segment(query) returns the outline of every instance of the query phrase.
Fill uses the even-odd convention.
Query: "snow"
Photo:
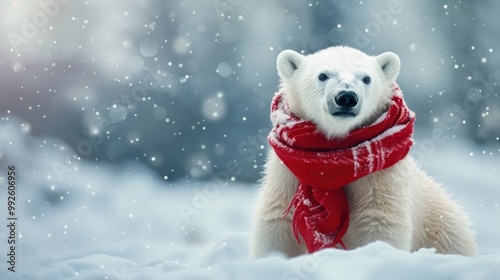
[[[67,163],[73,152],[56,138],[34,138],[24,131],[20,121],[11,118],[0,125],[9,127],[0,139],[1,161],[1,185],[5,185],[6,165],[15,165],[20,172],[17,180],[19,225],[17,255],[17,272],[7,274],[5,255],[1,256],[0,279],[279,279],[498,279],[500,272],[500,245],[498,221],[500,214],[500,166],[497,155],[490,155],[457,140],[438,147],[435,152],[427,157],[423,167],[437,179],[470,214],[477,232],[479,255],[471,258],[453,255],[436,255],[433,249],[425,249],[412,253],[397,250],[380,241],[352,251],[329,249],[287,260],[279,255],[253,261],[249,256],[251,220],[257,194],[257,185],[218,181],[173,181],[165,180],[139,163],[122,163],[114,165],[95,162]],[[0,221],[5,224],[6,206],[3,198],[0,202]],[[55,163],[72,167],[56,174],[54,170]],[[0,233],[0,245],[6,249],[5,231]]]
[[[360,148],[364,146],[366,149],[368,153],[368,157],[369,163],[368,161],[369,172],[372,173],[374,169],[374,157],[371,150],[371,143],[368,141],[366,141],[361,144],[360,143]]]
[[[358,176],[358,171],[360,168],[360,166],[358,156],[358,147],[356,146],[354,147],[351,148],[351,149],[354,161],[354,173],[353,173],[355,177]]]
[[[320,278],[375,279],[500,279],[499,267],[500,161],[500,101],[498,97],[499,57],[493,50],[499,43],[497,18],[489,11],[500,10],[500,1],[488,0],[486,5],[473,5],[465,0],[451,3],[408,1],[387,1],[386,6],[374,1],[270,1],[252,5],[250,1],[233,0],[193,1],[96,1],[43,0],[34,1],[12,1],[2,6],[0,33],[5,35],[0,48],[0,76],[3,82],[0,100],[0,279],[315,279]],[[266,156],[269,100],[279,84],[275,60],[280,51],[291,48],[305,55],[333,45],[349,45],[373,55],[395,50],[403,64],[398,81],[405,88],[405,98],[418,117],[415,138],[422,137],[412,149],[413,155],[470,214],[478,235],[480,256],[473,258],[436,255],[430,249],[411,254],[392,249],[381,242],[354,251],[328,250],[290,260],[276,256],[260,260],[249,260],[249,234],[257,190],[256,179]],[[8,164],[17,167],[17,273],[7,274],[6,185]],[[278,112],[273,117],[280,124],[292,126],[300,122]],[[232,171],[220,176],[212,173],[222,167]],[[356,169],[360,169],[356,154],[353,148]],[[293,144],[285,133],[284,141]]]
[[[324,234],[318,231],[314,231],[315,241],[315,243],[319,243],[327,245],[332,244],[334,240],[335,239],[330,236],[326,234]]]

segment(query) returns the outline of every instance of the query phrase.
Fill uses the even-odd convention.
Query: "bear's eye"
[[[324,81],[328,79],[328,76],[325,74],[323,73],[319,75],[318,78],[320,81]]]
[[[366,76],[368,77],[365,77],[362,79],[363,83],[368,84],[372,81],[371,80],[370,77]]]

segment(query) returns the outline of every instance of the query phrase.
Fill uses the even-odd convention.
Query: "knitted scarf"
[[[288,207],[284,212],[284,217],[293,205],[295,209],[292,220],[293,233],[300,244],[299,233],[302,237],[310,253],[328,247],[345,247],[341,239],[347,230],[349,221],[349,207],[343,186],[367,175],[388,168],[396,163],[407,155],[413,143],[412,138],[415,115],[406,105],[398,85],[392,83],[393,98],[387,110],[371,125],[351,131],[346,138],[338,139],[328,139],[312,122],[298,118],[291,112],[288,104],[281,93],[276,94],[271,105],[271,120],[274,127],[268,137],[268,141],[277,155],[287,167],[299,180],[298,188]]]

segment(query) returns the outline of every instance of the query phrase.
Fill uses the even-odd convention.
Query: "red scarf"
[[[338,139],[328,139],[323,133],[319,131],[314,123],[298,118],[291,112],[288,104],[283,98],[281,92],[276,94],[271,105],[271,120],[274,127],[268,137],[268,141],[278,156],[289,169],[299,179],[299,185],[297,191],[284,214],[288,213],[292,205],[295,207],[292,223],[293,231],[298,242],[300,243],[298,233],[300,233],[310,253],[323,248],[341,246],[346,249],[341,239],[347,230],[349,219],[349,207],[343,186],[349,184],[364,176],[392,166],[407,155],[413,143],[412,138],[415,115],[406,105],[398,85],[394,83],[392,87],[393,91],[393,99],[387,111],[376,121],[371,125],[351,131],[346,138]]]

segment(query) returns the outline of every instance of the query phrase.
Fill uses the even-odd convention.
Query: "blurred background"
[[[206,179],[217,177],[220,171],[231,170],[231,181],[255,182],[260,176],[267,149],[266,136],[270,130],[269,111],[270,101],[279,84],[275,66],[276,55],[284,49],[293,49],[307,54],[330,46],[347,45],[373,55],[392,50],[401,57],[402,69],[398,82],[404,93],[408,104],[417,114],[415,157],[422,162],[442,145],[460,138],[469,145],[483,147],[483,153],[498,155],[500,143],[500,100],[497,82],[500,78],[500,25],[495,11],[500,11],[500,2],[492,0],[480,1],[312,1],[216,0],[194,1],[42,0],[38,1],[8,1],[1,6],[0,82],[0,135],[3,140],[10,140],[13,122],[20,122],[25,134],[61,139],[68,146],[68,152],[63,169],[82,161],[96,161],[119,165],[123,162],[138,161],[148,166],[166,181],[183,178]]]

